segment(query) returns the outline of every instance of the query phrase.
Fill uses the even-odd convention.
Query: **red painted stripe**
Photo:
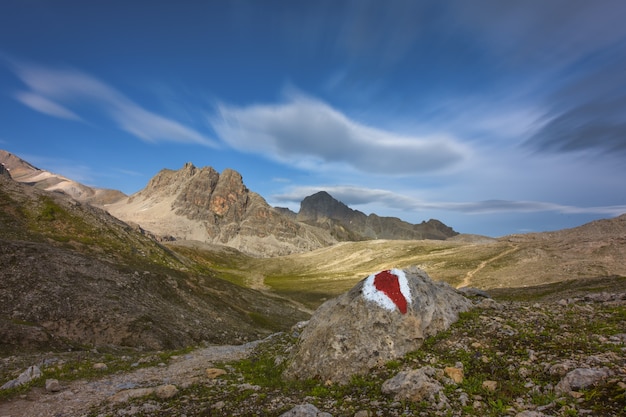
[[[403,314],[407,313],[407,301],[401,291],[398,277],[387,269],[375,275],[374,280],[374,285],[376,289],[382,292],[389,297]]]

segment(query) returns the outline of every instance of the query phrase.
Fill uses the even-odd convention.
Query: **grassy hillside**
[[[600,224],[594,223],[578,228],[559,232],[513,236],[497,239],[464,236],[446,241],[404,241],[376,240],[356,242],[346,242],[306,253],[266,259],[251,258],[234,250],[196,243],[176,243],[169,246],[174,251],[192,259],[204,267],[220,271],[221,276],[239,285],[268,290],[314,308],[327,299],[346,291],[361,279],[374,272],[389,268],[416,265],[422,268],[434,279],[445,281],[456,287],[469,286],[488,289],[533,287],[557,282],[615,276],[626,276],[626,228],[623,216]]]

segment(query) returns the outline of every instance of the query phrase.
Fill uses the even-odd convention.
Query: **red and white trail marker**
[[[373,301],[381,307],[390,310],[398,309],[403,314],[407,313],[407,308],[411,301],[411,295],[406,276],[403,270],[397,269],[392,269],[379,272],[371,275],[366,278],[363,287],[363,295],[366,300]]]

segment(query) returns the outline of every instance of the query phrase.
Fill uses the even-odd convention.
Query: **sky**
[[[416,223],[435,218],[460,232],[495,236],[567,228],[626,213],[626,2],[619,0],[414,0],[218,1],[211,0],[141,1],[3,0],[0,4],[0,147],[42,168],[92,186],[117,189],[129,194],[140,191],[160,169],[180,169],[185,163],[239,171],[247,188],[262,195],[272,206],[288,207],[297,212],[302,198],[323,190],[354,209]]]

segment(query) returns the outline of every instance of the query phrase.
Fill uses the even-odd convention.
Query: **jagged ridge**
[[[328,192],[322,191],[303,199],[296,220],[327,229],[339,240],[395,239],[410,240],[433,239],[443,240],[459,234],[455,231],[438,220],[431,219],[418,224],[412,224],[393,217],[382,217],[375,214],[366,215],[358,210],[353,210],[343,203],[335,199]]]

